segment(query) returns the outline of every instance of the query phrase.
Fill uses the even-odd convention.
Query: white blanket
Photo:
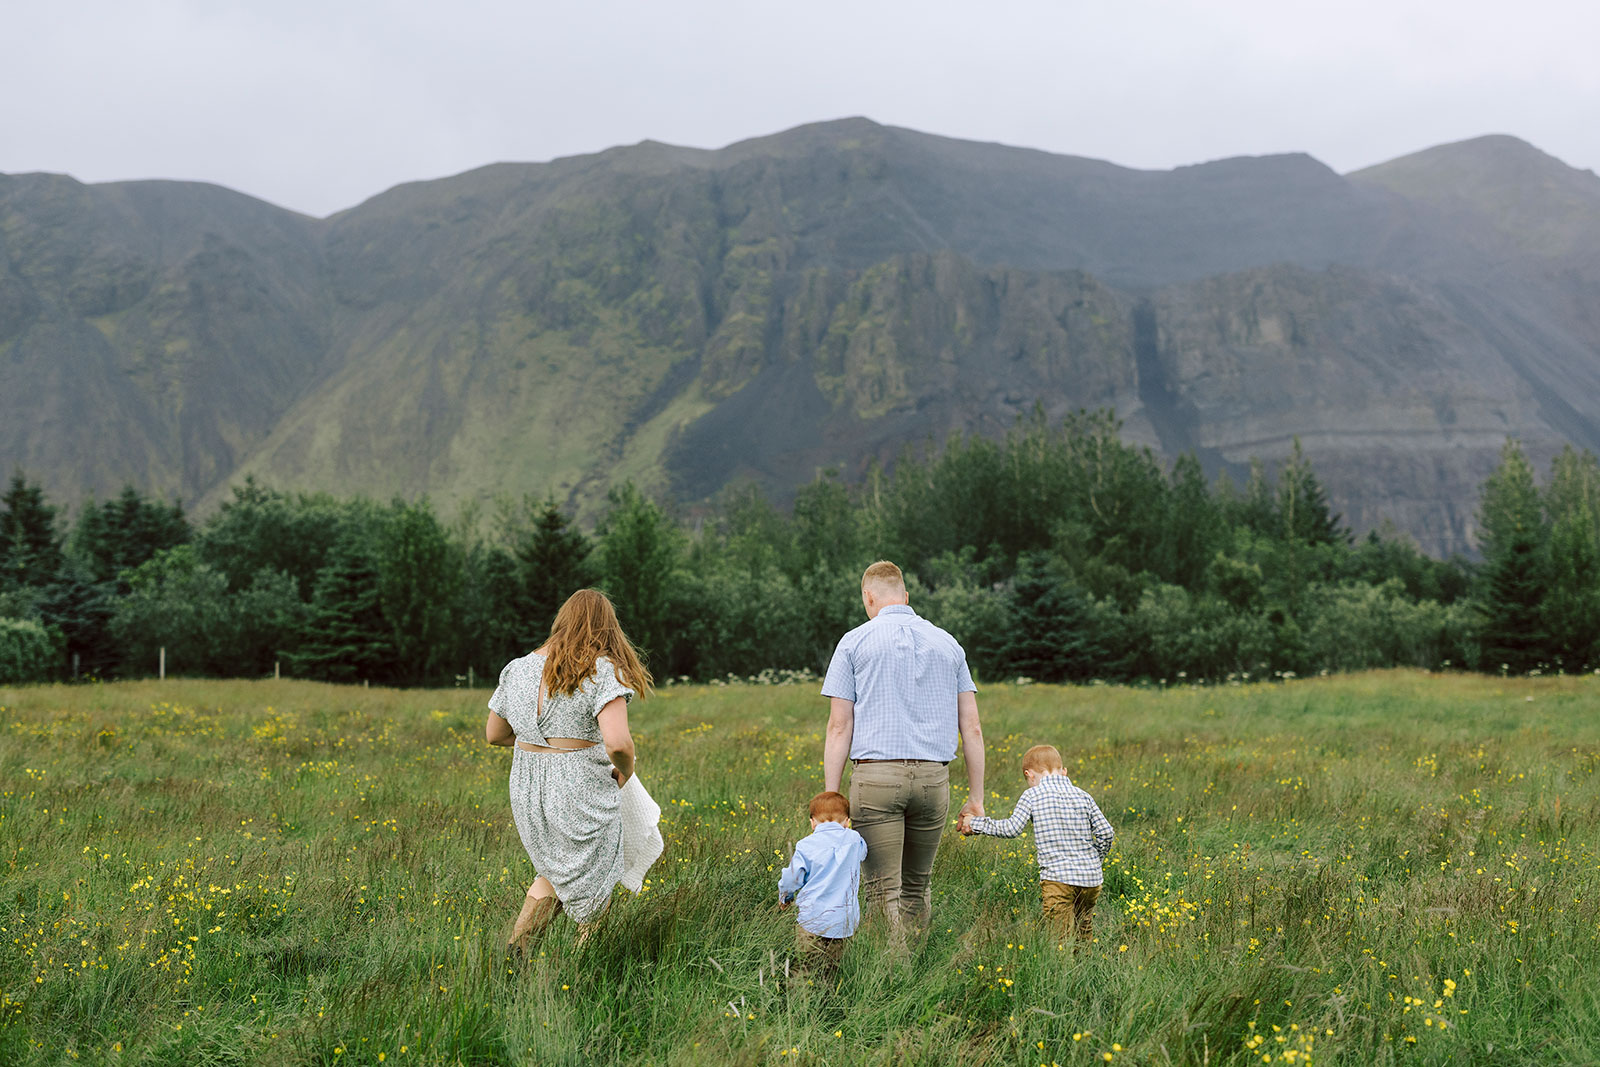
[[[636,894],[641,891],[645,875],[664,850],[664,843],[659,827],[661,809],[646,790],[636,773],[622,789],[619,799],[619,815],[622,825],[623,871],[620,884]]]

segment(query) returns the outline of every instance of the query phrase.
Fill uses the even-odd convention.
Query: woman
[[[490,702],[485,734],[490,745],[514,746],[509,795],[519,835],[538,876],[528,892],[508,946],[513,953],[524,951],[531,934],[542,929],[564,908],[579,924],[591,921],[604,911],[623,870],[621,823],[618,818],[618,793],[634,772],[635,751],[627,721],[627,705],[636,692],[649,693],[653,680],[618,623],[611,601],[598,590],[586,589],[573,594],[560,609],[544,646],[506,665]]]

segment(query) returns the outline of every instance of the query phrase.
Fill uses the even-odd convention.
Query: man
[[[967,770],[970,798],[959,813],[983,816],[984,747],[973,682],[962,648],[948,633],[918,616],[910,607],[902,573],[894,563],[880,560],[867,568],[862,579],[862,600],[869,621],[846,634],[835,649],[821,694],[831,699],[824,754],[825,790],[839,791],[847,756],[854,765],[848,790],[853,824],[868,846],[862,877],[869,902],[883,906],[897,939],[908,929],[919,933],[927,927],[931,905],[931,873],[948,813],[950,795],[947,765],[955,754],[958,734]]]

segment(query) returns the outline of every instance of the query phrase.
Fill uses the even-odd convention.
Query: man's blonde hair
[[[895,564],[886,560],[881,560],[871,564],[864,572],[862,578],[862,588],[872,586],[883,592],[894,595],[905,595],[906,591],[902,570]]]
[[[1042,744],[1031,747],[1023,755],[1022,766],[1025,771],[1034,771],[1040,773],[1059,771],[1063,769],[1063,762],[1060,753],[1054,746]]]

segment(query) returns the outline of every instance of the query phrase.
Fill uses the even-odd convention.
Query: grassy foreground
[[[1388,672],[1274,685],[1168,690],[987,686],[979,696],[989,742],[990,814],[1006,814],[1021,785],[1019,752],[1039,740],[1060,745],[1076,781],[1096,795],[1118,832],[1091,948],[1075,952],[1041,932],[1029,842],[948,836],[938,861],[933,934],[908,961],[892,960],[877,924],[863,926],[833,990],[784,976],[794,913],[774,911],[776,873],[806,826],[801,805],[819,786],[824,702],[811,686],[675,687],[633,709],[641,775],[663,807],[668,850],[643,895],[620,897],[597,933],[581,946],[563,919],[529,965],[507,966],[503,940],[532,871],[509,820],[505,752],[482,744],[483,691],[385,691],[298,683],[177,681],[0,690],[1,1063],[901,1064],[1600,1063],[1600,678],[1495,679]]]

